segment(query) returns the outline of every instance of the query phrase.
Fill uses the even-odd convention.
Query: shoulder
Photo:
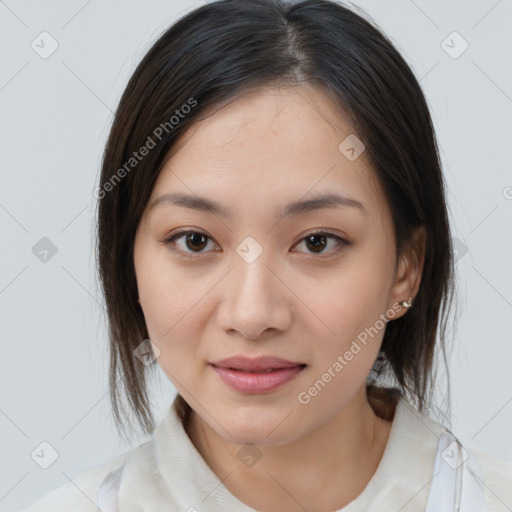
[[[488,453],[479,450],[472,446],[470,442],[465,441],[454,436],[451,430],[436,420],[431,418],[426,420],[431,428],[435,425],[439,429],[451,435],[454,440],[458,443],[461,450],[462,461],[460,473],[463,473],[462,467],[467,466],[470,473],[478,469],[473,467],[471,462],[468,457],[473,458],[478,464],[480,471],[480,475],[473,475],[476,486],[480,488],[485,496],[485,500],[489,511],[496,512],[510,512],[512,509],[512,462],[493,456]],[[441,457],[446,461],[441,451]]]
[[[462,457],[465,461],[470,454],[479,465],[483,482],[479,482],[484,491],[485,497],[489,510],[495,512],[510,512],[512,509],[512,463],[476,449],[469,443],[460,440],[455,437],[463,451]],[[421,415],[421,420],[435,436],[436,441],[442,433],[446,432],[451,434],[451,432],[445,425],[434,419],[425,415]],[[465,450],[466,456],[463,455]]]
[[[103,481],[111,472],[115,471],[124,465],[133,453],[133,449],[99,466],[86,470],[79,474],[70,481],[58,487],[42,497],[25,510],[19,512],[45,512],[49,511],[56,512],[97,512],[97,491]]]
[[[489,509],[499,511],[508,511],[512,510],[512,462],[501,459],[471,447],[466,447],[466,450],[472,454],[479,464],[481,469],[484,482],[486,497],[489,504]]]
[[[404,499],[422,482],[430,481],[430,486],[425,486],[408,505],[413,510],[424,510],[431,495],[438,495],[440,490],[444,492],[446,488],[445,474],[440,476],[438,469],[439,459],[447,461],[443,456],[446,439],[446,434],[450,435],[468,455],[471,454],[478,464],[481,475],[476,477],[478,487],[484,492],[488,510],[494,512],[512,512],[512,463],[495,457],[473,448],[469,443],[460,442],[441,421],[427,413],[419,411],[406,400],[401,399],[395,412],[395,421],[391,431],[388,452],[384,454],[384,468],[386,477],[392,477],[392,482],[382,483],[390,489],[390,495],[400,489],[405,490]],[[462,468],[458,473],[458,486],[462,476]],[[407,468],[407,472],[399,471],[395,468]],[[411,458],[419,463],[411,466]],[[463,460],[467,459],[462,451]]]

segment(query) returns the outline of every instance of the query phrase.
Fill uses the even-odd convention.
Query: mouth
[[[238,368],[228,367],[220,367],[212,364],[214,367],[222,369],[229,370],[242,373],[261,374],[266,374],[274,372],[281,370],[288,370],[293,369],[298,367],[302,369],[306,367],[306,364],[300,364],[288,367],[282,367],[270,368],[259,370],[251,370]]]
[[[264,358],[253,360],[231,358],[230,360],[226,360],[209,364],[225,384],[236,391],[248,394],[258,394],[271,392],[291,381],[309,365],[302,363],[296,363],[282,360],[276,361],[275,358],[272,362]]]
[[[284,368],[289,368],[299,366],[308,366],[304,363],[287,360],[273,356],[261,356],[254,358],[249,358],[245,356],[239,355],[215,361],[211,364],[217,367],[224,368],[229,368],[235,370],[240,370],[249,372],[270,371],[276,370]]]

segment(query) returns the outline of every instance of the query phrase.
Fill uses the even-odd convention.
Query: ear
[[[420,226],[414,230],[412,237],[406,249],[400,258],[396,272],[396,276],[390,292],[388,308],[393,309],[396,313],[393,318],[395,319],[403,315],[407,312],[407,308],[398,305],[400,302],[408,300],[410,297],[415,298],[419,289],[423,271],[427,244],[427,234],[424,226]]]

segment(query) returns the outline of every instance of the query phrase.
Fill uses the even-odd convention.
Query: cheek
[[[193,274],[180,268],[171,262],[165,251],[146,249],[136,261],[137,284],[142,307],[149,330],[153,330],[155,338],[162,339],[172,335],[173,331],[180,327],[180,323],[189,321],[189,315],[208,289],[208,279],[196,273]]]
[[[317,379],[330,380],[329,389],[334,390],[352,388],[356,389],[365,381],[377,356],[386,328],[386,322],[382,319],[386,309],[387,279],[382,270],[375,266],[371,267],[364,264],[362,257],[357,263],[334,274],[318,290],[308,303],[309,309],[315,312],[310,321],[317,325],[316,331],[318,335],[314,342],[317,348],[313,370],[315,374],[310,377],[313,382]],[[310,331],[315,332],[315,326],[311,325]],[[325,372],[331,373],[322,379]],[[331,378],[334,373],[337,378]]]
[[[308,294],[305,303],[316,315],[317,322],[321,327],[322,337],[345,343],[357,335],[366,328],[373,326],[379,318],[380,314],[385,312],[389,283],[386,274],[379,269],[366,267],[363,263],[358,263],[334,273],[322,282],[321,286],[317,286],[314,294]]]
[[[187,366],[184,362],[194,357],[197,351],[196,342],[201,337],[195,335],[194,331],[200,329],[199,315],[201,304],[200,298],[207,292],[207,284],[200,280],[191,280],[182,272],[178,272],[175,266],[171,266],[167,260],[159,254],[152,256],[148,251],[136,260],[137,284],[141,301],[141,307],[150,338],[160,351],[157,362],[164,370],[173,375],[179,373],[180,365]]]
[[[329,303],[324,296],[323,299],[329,312],[324,318],[330,329],[323,327],[322,332],[327,333],[315,340],[315,358],[304,386],[301,390],[312,403],[311,414],[327,410],[338,410],[347,404],[365,383],[378,354],[387,323],[380,319],[380,302],[375,299],[375,294],[364,295],[360,290],[351,295],[345,287],[346,293],[340,294]]]
[[[157,295],[145,305],[144,314],[149,336],[153,343],[158,347],[159,351],[157,362],[167,376],[177,388],[181,382],[188,388],[191,381],[198,380],[194,376],[194,371],[199,370],[198,361],[198,354],[200,350],[201,328],[198,306],[192,307],[198,301],[193,301],[191,308],[185,301],[176,300],[175,294],[171,299],[157,300]]]

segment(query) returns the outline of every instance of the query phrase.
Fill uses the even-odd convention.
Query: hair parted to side
[[[446,363],[446,325],[454,293],[454,264],[443,177],[433,125],[424,95],[411,69],[388,38],[373,23],[343,4],[328,0],[218,0],[199,7],[179,19],[158,38],[134,71],[120,100],[104,152],[98,194],[97,254],[100,280],[106,303],[110,348],[110,394],[116,426],[122,435],[131,424],[123,421],[127,411],[121,402],[124,395],[144,434],[150,434],[155,427],[148,394],[148,370],[156,366],[145,366],[133,353],[149,337],[142,310],[139,305],[133,255],[135,233],[164,162],[178,137],[191,125],[245,93],[267,87],[312,84],[330,97],[365,147],[366,154],[383,189],[392,214],[395,233],[397,261],[409,248],[414,228],[425,226],[427,243],[421,286],[411,308],[402,317],[388,322],[381,347],[383,358],[378,358],[367,381],[369,402],[380,416],[389,416],[387,405],[402,394],[421,411],[427,409],[433,393],[436,348],[441,348]],[[146,145],[145,157],[135,160],[133,152]],[[393,381],[390,387],[381,386],[385,379]],[[179,403],[183,413],[189,404]]]

